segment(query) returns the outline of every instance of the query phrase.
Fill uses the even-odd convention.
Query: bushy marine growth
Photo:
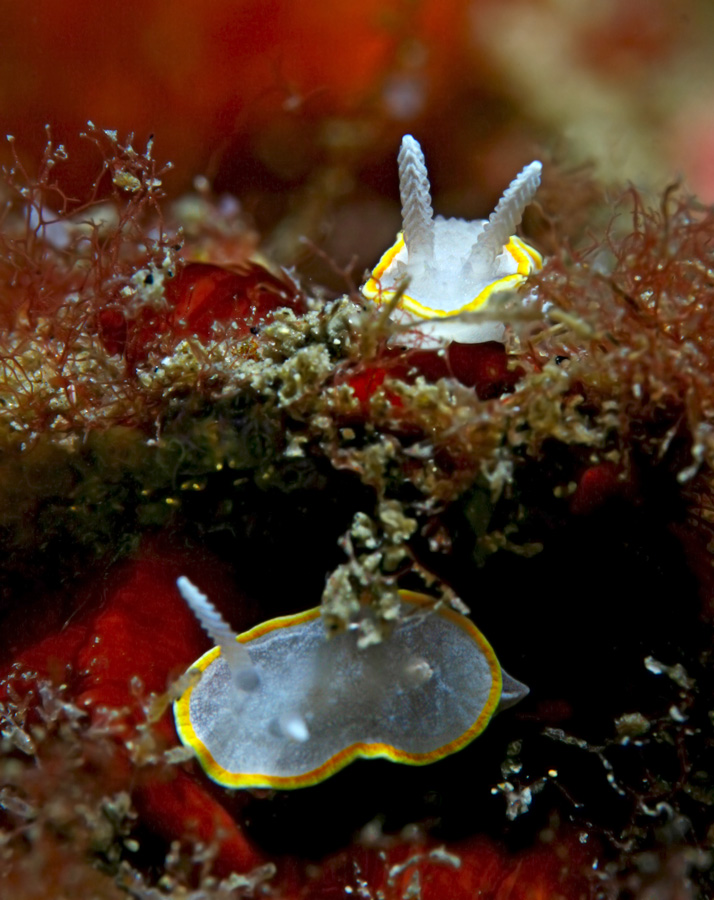
[[[2,291],[4,406],[0,419],[4,553],[12,561],[4,600],[7,609],[34,602],[23,590],[42,535],[44,554],[33,584],[46,584],[95,558],[133,546],[136,535],[167,527],[209,537],[211,528],[243,522],[237,511],[257,491],[267,491],[278,510],[299,490],[320,497],[335,477],[357,486],[335,531],[344,535],[347,563],[327,563],[326,619],[344,626],[360,605],[370,604],[387,620],[393,615],[397,583],[406,577],[428,579],[452,546],[451,514],[462,509],[470,526],[473,558],[481,562],[500,550],[532,555],[551,536],[544,511],[530,503],[532,472],[538,471],[537,497],[547,497],[546,513],[559,519],[629,492],[643,471],[673,492],[683,514],[676,524],[687,554],[697,561],[700,586],[711,576],[711,560],[697,549],[711,541],[712,412],[709,402],[714,380],[712,307],[714,215],[686,197],[671,192],[658,210],[645,209],[636,193],[623,194],[620,215],[594,244],[567,247],[568,221],[559,221],[557,205],[540,225],[543,242],[551,245],[548,263],[532,282],[534,297],[526,308],[515,296],[492,297],[487,310],[470,315],[505,323],[508,360],[522,372],[510,393],[485,401],[451,378],[431,380],[422,360],[404,371],[394,364],[390,326],[352,295],[302,313],[286,307],[238,338],[226,323],[199,339],[156,327],[151,317],[163,308],[167,285],[181,268],[178,236],[159,226],[157,174],[150,153],[138,153],[111,135],[94,132],[114,191],[100,218],[90,218],[100,201],[48,216],[53,167],[63,163],[61,150],[49,147],[37,182],[18,168],[8,176],[8,208],[3,225],[6,273]],[[107,341],[100,313],[112,307],[128,322],[150,313],[135,359]],[[689,769],[675,788],[655,787],[677,811],[684,794],[706,807],[706,793],[688,790]],[[711,772],[711,739],[698,738],[699,772]],[[706,845],[699,826],[675,845]],[[652,834],[639,821],[631,836],[643,848]],[[594,477],[603,489],[598,497],[586,491]],[[366,392],[352,389],[377,372]],[[642,809],[634,783],[633,806]],[[250,240],[237,228],[236,243]],[[132,448],[119,460],[117,446]]]

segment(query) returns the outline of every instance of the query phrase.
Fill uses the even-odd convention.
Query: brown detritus
[[[87,435],[101,427],[111,446],[124,422],[149,432],[162,422],[159,440],[147,441],[137,432],[137,449],[153,472],[175,470],[165,454],[177,445],[170,436],[173,411],[192,393],[197,407],[248,405],[269,431],[291,421],[285,454],[294,458],[324,457],[337,469],[349,470],[385,497],[409,484],[430,507],[453,503],[479,480],[488,486],[493,502],[510,490],[521,465],[547,456],[553,441],[572,448],[574,467],[567,480],[577,482],[586,463],[617,466],[621,483],[627,484],[634,454],[680,462],[676,475],[685,482],[710,455],[711,414],[707,400],[711,371],[705,298],[714,285],[707,256],[713,224],[711,214],[682,197],[667,197],[661,210],[646,211],[632,190],[633,230],[618,224],[600,245],[553,256],[534,282],[535,295],[525,305],[515,296],[496,297],[489,313],[510,323],[509,358],[523,373],[510,395],[482,403],[471,390],[444,378],[433,383],[390,374],[390,363],[364,406],[349,387],[367,363],[380,365],[385,340],[398,344],[399,332],[391,333],[380,315],[361,311],[351,298],[320,305],[301,317],[287,309],[247,342],[220,335],[214,340],[187,338],[175,345],[158,335],[133,379],[122,378],[121,363],[102,346],[101,333],[92,330],[91,308],[113,309],[105,286],[124,281],[123,316],[137,304],[161,306],[164,271],[174,264],[166,232],[148,258],[132,258],[136,244],[147,243],[140,223],[158,210],[159,181],[153,159],[119,143],[114,135],[96,132],[92,139],[108,145],[103,171],[128,172],[142,184],[142,191],[117,187],[117,224],[103,237],[107,224],[85,226],[91,235],[59,253],[48,224],[34,226],[12,244],[34,254],[24,267],[54,282],[53,321],[37,318],[44,307],[28,306],[28,322],[18,319],[5,339],[5,446],[13,449],[6,464],[26,466],[33,446],[50,441],[37,461],[81,458]],[[143,519],[162,521],[175,505],[175,483],[150,487],[138,471],[137,486],[147,501],[134,500]],[[229,428],[209,450],[199,473],[190,465],[176,471],[179,484],[200,483],[231,461]],[[44,215],[55,150],[49,145],[37,186],[30,193],[27,221]],[[484,548],[517,547],[511,524],[481,537]],[[20,169],[10,176],[17,198],[26,200],[18,179],[30,177]],[[344,440],[344,423],[358,421],[352,440]],[[71,235],[73,226],[60,218],[51,226]],[[265,465],[259,473],[263,484],[272,477]],[[92,200],[78,208],[85,217]]]
[[[115,442],[124,423],[139,429],[137,449],[152,471],[177,472],[161,490],[137,471],[139,491],[172,507],[177,483],[201,482],[231,462],[229,428],[207,453],[199,473],[165,458],[175,444],[170,435],[173,413],[191,393],[196,408],[247,406],[268,430],[289,427],[290,438],[281,449],[291,458],[325,457],[335,468],[351,471],[386,500],[410,485],[414,501],[434,508],[455,502],[478,481],[489,487],[493,503],[512,489],[522,465],[548,457],[553,442],[571,449],[573,464],[564,481],[577,483],[586,466],[615,466],[622,485],[630,478],[633,456],[643,454],[654,465],[673,466],[679,482],[688,482],[704,463],[709,470],[714,444],[710,403],[714,335],[705,301],[714,288],[711,262],[712,214],[679,194],[665,197],[660,210],[645,210],[634,189],[622,198],[630,203],[633,225],[628,231],[621,219],[598,244],[553,255],[533,282],[534,295],[524,304],[515,295],[496,299],[487,314],[508,322],[510,362],[523,373],[509,395],[484,402],[452,380],[403,379],[386,365],[365,406],[350,388],[366,364],[380,365],[386,340],[398,346],[399,332],[389,330],[382,316],[360,310],[352,298],[318,304],[302,317],[285,308],[255,339],[235,341],[229,332],[210,340],[186,337],[177,344],[158,334],[132,379],[122,378],[122,364],[104,347],[92,310],[112,313],[116,285],[123,284],[119,316],[131,316],[136,305],[162,310],[162,281],[175,270],[177,239],[161,226],[159,174],[149,147],[143,155],[96,128],[89,134],[105,155],[102,170],[114,179],[113,214],[92,223],[93,198],[78,204],[61,197],[61,210],[50,223],[45,212],[54,189],[52,172],[63,152],[49,144],[36,183],[19,165],[7,175],[13,199],[5,221],[9,291],[22,291],[24,312],[9,299],[3,307],[14,323],[4,338],[3,437],[9,467],[26,466],[30,453],[43,465],[66,471],[68,462],[81,459],[87,436],[99,428]],[[514,522],[484,540],[484,546],[517,548],[510,535]],[[358,423],[353,439],[344,440],[346,423]],[[39,281],[34,288],[18,283],[30,273]],[[157,521],[148,500],[141,515]],[[160,437],[147,441],[141,434],[157,429]],[[271,480],[270,467],[261,468],[260,480]],[[157,239],[147,237],[147,227],[159,228]]]
[[[323,617],[329,633],[357,627],[359,631],[358,644],[364,647],[380,642],[388,637],[401,615],[401,603],[398,592],[399,583],[409,574],[418,576],[431,589],[438,580],[421,567],[409,547],[409,540],[417,529],[417,519],[406,516],[402,504],[395,500],[387,500],[378,504],[374,519],[363,512],[356,513],[349,532],[342,536],[340,543],[348,557],[348,562],[338,566],[328,578],[322,598]],[[441,597],[434,596],[434,608],[444,601],[450,602],[463,612],[464,606],[447,586],[439,584]]]
[[[130,709],[112,710],[90,717],[67,698],[66,686],[54,687],[31,672],[16,670],[0,684],[5,700],[0,706],[0,881],[5,891],[19,897],[55,896],[71,892],[114,900],[124,896],[182,898],[194,895],[217,900],[250,896],[276,873],[270,862],[253,871],[218,878],[212,871],[218,847],[190,840],[190,835],[172,845],[159,874],[142,841],[146,838],[127,787],[141,785],[148,778],[169,778],[172,767],[186,762],[186,755],[167,745],[166,735],[156,726],[157,719],[185,683],[172,686],[164,697],[143,697],[140,683],[135,685],[138,725],[131,724],[136,717]],[[131,776],[122,746],[126,746],[134,770]]]
[[[116,767],[117,749],[111,725],[105,728],[90,725],[84,712],[48,683],[34,681],[31,673],[18,673],[2,690],[10,694],[2,704],[3,738],[0,747],[0,776],[3,786],[0,796],[0,822],[2,838],[0,877],[5,891],[30,898],[65,891],[84,891],[99,897],[120,897],[111,873],[125,853],[131,857],[133,847],[131,834],[136,818]],[[19,747],[14,737],[19,729],[32,736],[32,746]]]

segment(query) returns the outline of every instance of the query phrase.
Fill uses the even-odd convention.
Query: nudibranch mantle
[[[399,155],[399,172],[403,227],[395,243],[382,257],[362,290],[363,295],[379,304],[389,303],[406,284],[393,315],[395,321],[415,324],[414,332],[399,335],[403,344],[440,345],[453,341],[476,343],[503,339],[504,324],[492,321],[466,321],[458,314],[480,310],[494,293],[519,287],[528,275],[542,267],[542,257],[535,249],[513,234],[540,183],[541,163],[536,161],[525,167],[509,186],[489,219],[469,221],[433,215],[427,170],[420,146],[411,135],[404,135]]]
[[[193,749],[206,773],[216,782],[230,788],[299,788],[320,782],[356,759],[380,757],[413,765],[432,763],[462,748],[482,732],[496,710],[514,704],[529,692],[527,688],[503,672],[491,646],[470,620],[449,608],[431,609],[434,598],[402,591],[402,621],[386,642],[358,650],[355,632],[346,631],[327,639],[319,608],[266,622],[235,638],[247,650],[258,677],[257,688],[236,691],[234,673],[217,645],[192,666],[202,674],[199,681],[182,695],[173,708],[181,742]]]

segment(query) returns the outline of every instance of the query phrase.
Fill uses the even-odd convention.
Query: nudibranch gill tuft
[[[513,234],[539,186],[542,166],[537,160],[526,166],[508,187],[488,220],[466,220],[433,216],[428,175],[421,147],[411,135],[404,135],[398,161],[403,227],[395,243],[382,257],[362,290],[364,296],[380,304],[391,302],[399,290],[404,290],[393,316],[397,322],[415,322],[415,331],[399,336],[402,344],[478,343],[503,339],[503,323],[488,321],[466,321],[455,317],[461,313],[479,311],[494,293],[519,287],[528,275],[542,267],[542,255]]]
[[[401,591],[402,619],[385,643],[359,649],[355,632],[349,630],[327,638],[318,607],[299,614],[273,619],[237,637],[204,595],[185,578],[178,579],[179,590],[217,645],[192,666],[202,677],[175,702],[174,711],[179,738],[194,751],[206,773],[219,784],[233,788],[298,788],[322,781],[357,758],[383,758],[416,766],[434,762],[464,747],[484,730],[494,712],[520,701],[529,689],[503,672],[491,646],[469,619],[448,608],[433,609],[434,597]]]

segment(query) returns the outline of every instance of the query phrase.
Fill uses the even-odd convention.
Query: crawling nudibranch
[[[358,649],[356,633],[349,630],[327,638],[318,608],[265,622],[237,637],[210,602],[186,577],[178,579],[178,589],[216,645],[191,667],[201,673],[199,682],[184,692],[173,708],[181,742],[193,749],[206,773],[217,783],[232,788],[297,788],[318,783],[357,758],[381,757],[418,766],[433,762],[462,748],[483,731],[494,713],[524,698],[529,689],[503,672],[489,643],[469,619],[448,608],[433,609],[434,597],[401,591],[402,618],[388,639],[380,644]]]
[[[415,322],[415,330],[399,336],[402,344],[442,344],[450,342],[475,343],[503,339],[503,323],[490,321],[466,321],[455,317],[462,313],[478,311],[498,291],[517,288],[528,275],[542,267],[542,255],[514,234],[525,209],[534,197],[540,183],[541,163],[536,160],[524,168],[508,187],[488,220],[466,220],[433,216],[428,175],[421,147],[411,135],[404,135],[398,161],[403,227],[395,243],[382,257],[362,290],[363,295],[379,304],[391,302],[398,290],[405,290],[392,317],[398,322]]]

